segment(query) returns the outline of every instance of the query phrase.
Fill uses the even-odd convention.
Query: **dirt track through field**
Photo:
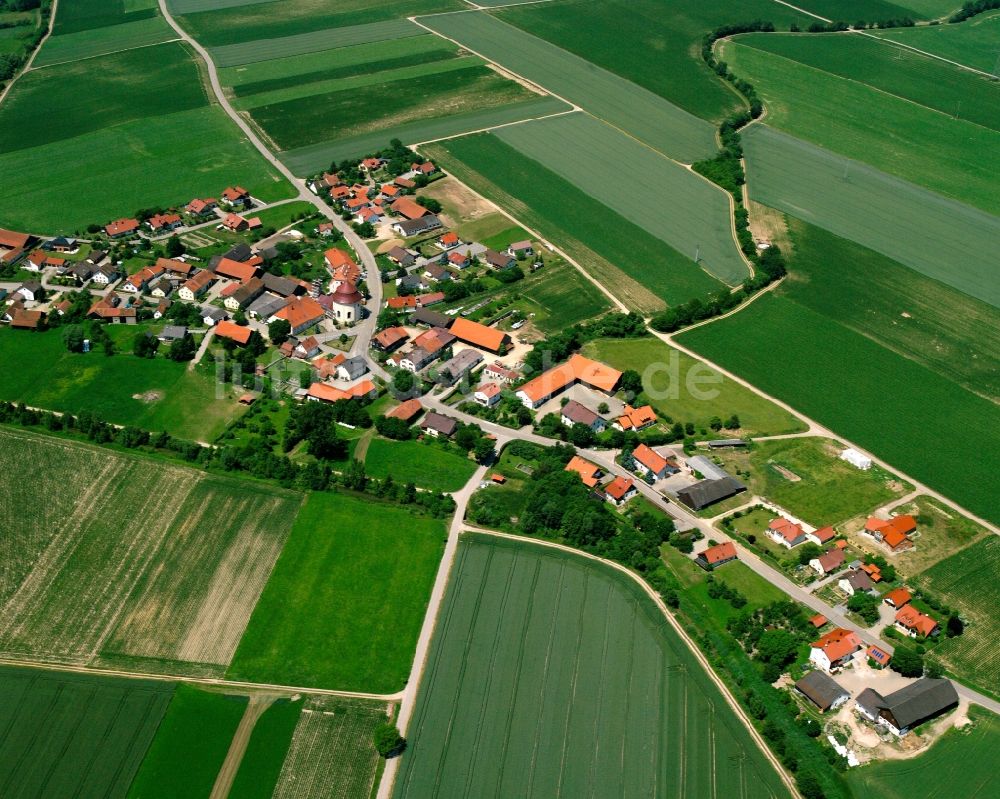
[[[233,782],[241,764],[254,728],[260,717],[273,702],[276,697],[259,694],[251,696],[247,707],[234,735],[229,749],[215,781],[209,799],[226,799],[229,795]]]

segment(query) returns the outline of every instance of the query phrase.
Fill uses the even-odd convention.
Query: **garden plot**
[[[386,705],[326,697],[310,699],[300,715],[274,794],[274,799],[354,799],[370,795],[379,769],[379,757],[372,743],[373,730],[387,719]]]
[[[14,567],[5,574],[0,611],[0,652],[11,657],[39,658],[72,663],[90,663],[107,649],[114,655],[227,665],[294,519],[300,497],[291,493],[253,489],[187,469],[30,435],[4,432],[0,436],[0,461],[39,464],[44,470],[33,471],[34,502],[25,503],[20,481],[8,478],[0,484],[0,514],[16,520],[22,536],[16,547],[8,543]],[[42,510],[54,496],[57,513]],[[66,462],[65,471],[50,467],[58,458]],[[16,467],[3,474],[18,475]]]
[[[698,265],[725,283],[736,285],[749,276],[749,270],[737,248],[732,231],[730,200],[719,188],[610,126],[585,114],[573,114],[496,130],[494,135],[568,180],[621,215],[692,259],[698,256]]]

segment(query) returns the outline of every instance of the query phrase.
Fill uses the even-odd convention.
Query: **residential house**
[[[178,292],[181,299],[191,302],[194,301],[206,292],[210,286],[216,282],[216,275],[207,269],[196,273],[183,284]]]
[[[898,609],[895,615],[895,625],[896,629],[912,638],[922,637],[924,638],[937,634],[938,630],[938,624],[933,618],[921,612],[911,604]]]
[[[515,370],[508,368],[498,361],[486,366],[483,371],[483,377],[487,379],[503,385],[509,385],[521,379],[521,373]]]
[[[782,517],[778,517],[771,521],[766,532],[767,536],[777,543],[789,549],[791,549],[805,542],[807,539],[805,532],[800,524],[791,521]]]
[[[631,478],[616,476],[611,482],[604,486],[604,491],[605,499],[616,507],[620,507],[638,494],[638,490],[634,482]]]
[[[417,307],[417,301],[415,296],[398,296],[388,298],[386,302],[386,307],[393,310],[411,312]]]
[[[358,379],[369,371],[369,367],[367,362],[363,356],[356,356],[351,358],[347,358],[338,365],[337,370],[337,378],[346,381]]]
[[[406,268],[413,266],[416,262],[416,258],[413,253],[399,246],[393,246],[386,254],[390,261],[401,267]]]
[[[423,407],[418,399],[414,398],[403,402],[384,414],[386,418],[394,418],[399,419],[407,423],[412,423],[423,411]]]
[[[939,716],[957,706],[959,699],[953,684],[945,679],[922,678],[884,697],[872,688],[865,689],[856,699],[856,709],[861,715],[898,736],[903,736],[916,727]]]
[[[217,308],[207,308],[203,308],[203,314],[202,319],[204,324],[208,327],[212,327],[223,321],[227,320],[228,316],[224,310]]]
[[[199,217],[212,214],[218,206],[218,201],[214,198],[208,198],[204,199],[194,198],[185,206],[185,211],[194,216]]]
[[[387,161],[380,157],[369,157],[362,160],[360,164],[360,168],[362,171],[369,172],[374,171],[379,169],[387,163]]]
[[[872,593],[874,590],[874,584],[867,572],[861,569],[852,569],[839,579],[838,586],[842,592],[849,596],[857,592]]]
[[[122,272],[119,266],[109,263],[100,266],[93,270],[91,280],[96,284],[106,286],[117,280],[122,276]]]
[[[626,404],[623,409],[622,413],[615,421],[612,426],[616,429],[623,431],[628,431],[637,432],[647,428],[656,423],[657,419],[656,413],[650,405],[646,405],[636,408]]]
[[[500,330],[486,326],[468,319],[459,317],[454,320],[450,327],[450,331],[458,340],[475,347],[495,353],[503,353],[513,344],[509,335]]]
[[[561,408],[561,423],[571,428],[575,424],[582,424],[596,433],[604,430],[606,425],[605,420],[596,413],[575,400],[570,400]]]
[[[165,299],[171,297],[175,289],[174,282],[165,276],[162,276],[149,284],[148,289],[150,296],[159,299]]]
[[[667,475],[678,472],[675,464],[655,451],[643,442],[633,450],[632,457],[636,471],[645,477],[650,477],[654,480],[664,479]]]
[[[232,207],[242,207],[244,208],[252,206],[252,200],[248,191],[240,186],[232,186],[225,189],[222,193],[221,198],[224,203]]]
[[[378,390],[371,380],[364,380],[344,390],[324,383],[314,383],[310,385],[305,398],[311,401],[318,401],[335,402],[343,400],[376,395]]]
[[[253,278],[257,277],[260,271],[258,267],[247,262],[236,261],[226,257],[222,257],[213,265],[213,270],[217,276],[245,282]]]
[[[158,337],[161,342],[172,342],[176,340],[183,339],[188,332],[187,327],[183,326],[168,325],[163,328]]]
[[[238,284],[236,289],[233,293],[226,297],[223,304],[227,308],[232,311],[244,309],[264,293],[265,285],[261,279],[257,278],[252,278],[242,284]]]
[[[41,283],[36,281],[29,281],[20,285],[12,294],[12,298],[20,297],[24,301],[33,302],[40,301],[45,297],[44,289]]]
[[[494,382],[488,382],[480,385],[474,393],[474,401],[481,406],[489,408],[493,407],[501,401],[502,395],[502,389],[500,385]]]
[[[585,485],[590,488],[596,487],[603,474],[602,470],[594,464],[575,454],[565,467],[565,471],[572,471],[577,473]]]
[[[302,298],[293,298],[281,309],[275,313],[274,318],[287,320],[291,327],[291,332],[294,336],[319,322],[325,317],[325,312],[322,306],[313,299],[308,297]]]
[[[437,170],[436,166],[430,160],[422,163],[412,163],[410,167],[411,171],[421,175],[428,176],[436,172]]]
[[[170,213],[166,214],[156,214],[147,219],[147,224],[151,231],[158,234],[168,232],[176,229],[182,226],[183,222],[181,216],[175,213]]]
[[[438,264],[433,262],[426,265],[422,275],[426,279],[436,283],[446,281],[450,281],[452,277],[451,273]]]
[[[883,600],[886,604],[893,608],[900,609],[907,605],[912,600],[912,593],[905,587],[901,587],[890,591],[884,595]]]
[[[380,221],[382,217],[376,209],[372,207],[365,207],[358,210],[354,220],[359,224],[370,224],[374,225]]]
[[[399,326],[395,326],[380,331],[373,336],[372,341],[372,348],[388,353],[392,352],[404,345],[408,340],[408,335],[405,329]]]
[[[834,548],[809,561],[810,567],[819,574],[825,576],[833,573],[839,570],[843,565],[845,560],[844,551],[841,549]]]
[[[461,379],[480,363],[484,360],[482,354],[473,349],[467,349],[459,352],[437,369],[437,381],[444,384],[450,385]]]
[[[896,553],[911,549],[914,545],[910,537],[917,527],[915,518],[911,515],[903,514],[885,520],[873,516],[868,518],[864,529],[866,533],[889,548],[892,552]]]
[[[856,653],[863,648],[860,637],[852,631],[842,628],[836,628],[823,636],[817,641],[811,644],[809,660],[818,668],[828,672],[833,672],[848,664]]]
[[[517,259],[530,257],[534,255],[534,251],[532,243],[526,240],[517,242],[511,243],[506,250],[507,254]]]
[[[164,274],[163,268],[155,265],[151,267],[146,267],[128,277],[124,282],[120,288],[123,291],[137,294],[146,291],[153,280]]]
[[[41,248],[46,251],[52,252],[69,253],[76,253],[79,249],[79,244],[76,239],[62,236],[58,236],[46,241],[41,244]]]
[[[139,229],[140,225],[138,220],[130,218],[124,218],[113,221],[105,226],[105,231],[110,238],[121,238],[129,236]]]
[[[393,184],[401,189],[412,190],[416,188],[416,183],[411,179],[400,176],[394,179]]]
[[[808,673],[795,683],[796,690],[808,699],[822,712],[836,709],[846,703],[850,698],[850,694],[839,685],[826,672],[815,670]]]
[[[382,184],[379,188],[379,197],[384,201],[392,201],[401,196],[401,190],[398,186],[388,183],[386,184]]]
[[[321,381],[336,378],[339,365],[347,359],[345,353],[338,353],[335,355],[320,356],[312,360],[312,365]]]
[[[431,411],[426,414],[420,425],[421,430],[426,434],[436,438],[442,436],[446,438],[451,438],[457,430],[457,421],[453,418]]]
[[[436,241],[437,245],[443,250],[449,250],[459,245],[462,242],[457,233],[453,231],[449,231],[438,237]]]
[[[402,220],[393,223],[391,227],[394,232],[405,238],[409,238],[444,227],[437,215],[427,214],[419,218]]]
[[[239,232],[249,229],[249,221],[235,213],[230,213],[226,215],[221,224],[222,227],[231,232]]]
[[[892,655],[888,652],[880,647],[871,644],[866,651],[866,656],[877,665],[884,668],[890,663]]]
[[[702,568],[710,571],[719,566],[730,561],[737,559],[737,551],[733,542],[728,541],[711,546],[696,556],[695,561]]]
[[[836,532],[832,526],[826,526],[806,534],[807,540],[819,546],[825,546],[833,540],[836,536]]]
[[[516,261],[514,257],[507,253],[501,254],[492,249],[487,249],[483,254],[483,258],[487,266],[495,270],[504,270],[516,266]]]
[[[121,306],[119,297],[112,294],[96,300],[91,306],[88,312],[88,317],[102,319],[113,324],[135,324],[137,320],[136,308]]]
[[[340,279],[351,279],[357,281],[361,276],[361,272],[360,268],[349,254],[341,249],[334,247],[325,251],[324,258],[327,267],[330,271],[335,273],[339,270],[344,271],[344,276]]]
[[[471,264],[471,260],[468,254],[457,251],[452,251],[447,254],[446,262],[449,265],[460,270],[466,268]]]
[[[45,268],[54,267],[60,267],[66,264],[66,259],[50,256],[45,252],[41,250],[32,251],[22,266],[25,271],[40,272]]]
[[[601,363],[575,353],[565,363],[548,370],[520,387],[516,393],[524,405],[530,409],[535,409],[554,396],[578,383],[582,384],[610,395],[616,390],[621,378],[621,372]]]

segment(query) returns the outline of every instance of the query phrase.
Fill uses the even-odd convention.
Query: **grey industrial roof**
[[[709,480],[702,480],[677,492],[677,497],[689,507],[695,510],[699,510],[721,500],[745,490],[745,486],[733,477],[727,476],[721,479]]]
[[[925,720],[933,717],[957,704],[958,696],[951,682],[944,679],[921,678],[901,689],[883,697],[873,689],[866,689],[858,698],[858,703],[878,716],[880,710],[888,713],[894,721],[898,729],[907,729]]]
[[[705,479],[714,480],[720,480],[729,476],[725,470],[704,456],[698,455],[687,459],[686,463],[688,467],[702,474]]]
[[[815,669],[795,683],[795,687],[821,709],[825,710],[832,706],[837,699],[849,695],[841,686],[826,673]]]

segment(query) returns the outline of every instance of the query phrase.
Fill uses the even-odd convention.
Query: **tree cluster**
[[[759,666],[764,680],[769,683],[775,682],[787,666],[794,661],[799,646],[808,641],[813,631],[805,613],[800,605],[790,600],[779,600],[751,613],[742,614],[728,621],[727,629]]]
[[[948,20],[949,23],[959,23],[987,11],[1000,8],[1000,0],[971,0],[973,1],[964,3],[960,10],[954,13]]]

